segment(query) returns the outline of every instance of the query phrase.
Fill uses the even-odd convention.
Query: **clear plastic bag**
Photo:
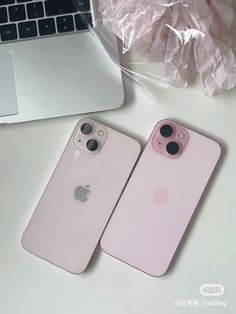
[[[212,96],[236,86],[236,0],[97,0],[92,2],[93,27],[89,26],[90,31],[102,44],[115,63],[121,67],[122,71],[131,76],[139,83],[151,92],[158,93],[161,87],[173,86],[182,88],[188,86],[194,77],[199,76],[205,95]],[[86,14],[81,12],[81,18],[90,26],[92,22],[87,20]],[[118,39],[121,58],[117,55],[117,37]],[[73,0],[78,2],[82,0]]]

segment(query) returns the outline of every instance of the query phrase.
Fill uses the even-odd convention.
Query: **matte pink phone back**
[[[210,139],[188,129],[189,136],[189,140],[185,150],[178,158],[169,158],[154,150],[152,145],[152,141],[156,128],[151,136],[141,157],[114,212],[101,240],[101,245],[104,251],[117,258],[153,276],[159,276],[165,273],[194,211],[220,156],[221,150],[219,144]],[[170,122],[166,120],[159,123]]]
[[[137,141],[112,129],[86,119],[85,123],[89,121],[98,125],[107,133],[105,143],[99,152],[93,153],[82,150],[75,145],[74,141],[74,137],[77,133],[83,121],[80,121],[73,134],[52,176],[28,226],[25,231],[22,240],[22,244],[25,249],[30,252],[73,273],[80,273],[84,271],[95,249],[103,231],[131,172],[140,152],[140,146]],[[81,190],[89,193],[79,196],[79,200],[75,198],[75,193],[80,194]]]

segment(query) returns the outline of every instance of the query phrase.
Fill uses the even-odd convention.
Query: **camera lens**
[[[178,153],[180,149],[180,147],[178,143],[174,142],[169,142],[171,143],[168,143],[166,147],[166,151],[171,155],[174,155]]]
[[[89,151],[93,151],[97,150],[99,145],[98,143],[99,142],[94,139],[90,139],[86,144],[86,146]]]
[[[170,137],[173,133],[173,128],[169,125],[165,124],[167,125],[163,125],[160,130],[160,134],[164,137]]]
[[[84,123],[81,127],[81,131],[84,135],[88,135],[92,133],[93,129],[92,125],[89,123]]]

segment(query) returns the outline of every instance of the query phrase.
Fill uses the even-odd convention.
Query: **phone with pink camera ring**
[[[162,120],[156,126],[141,156],[109,222],[101,239],[101,246],[104,251],[124,262],[152,276],[161,276],[166,272],[182,237],[218,161],[221,153],[221,149],[218,143],[171,120]]]
[[[66,270],[76,274],[83,272],[87,266],[116,204],[140,153],[140,144],[132,138],[90,119],[84,119],[79,122],[74,131],[55,170],[23,235],[22,244],[26,250]]]

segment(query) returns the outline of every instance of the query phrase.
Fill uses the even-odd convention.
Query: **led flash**
[[[102,130],[98,130],[97,135],[99,136],[103,136],[104,135],[104,131]]]
[[[179,133],[177,136],[179,140],[183,140],[185,138],[185,134],[183,133]]]

